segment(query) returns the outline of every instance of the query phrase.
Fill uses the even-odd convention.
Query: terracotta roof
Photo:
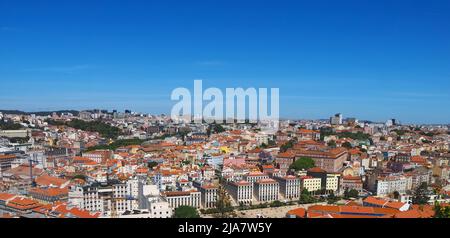
[[[242,181],[244,180],[237,182],[234,183],[238,186],[242,186],[248,185],[252,184],[246,181]]]
[[[364,203],[366,203],[382,207],[391,208],[399,210],[400,209],[406,205],[406,203],[390,201],[374,197],[366,197],[368,198],[364,199]]]
[[[6,201],[16,196],[17,195],[6,193],[0,193],[0,200],[2,201]]]
[[[60,187],[70,181],[64,179],[47,175],[41,175],[43,176],[38,176],[35,180],[36,183],[41,186],[48,186],[52,185],[55,186]]]
[[[343,176],[343,180],[351,180],[358,181],[362,181],[361,177],[357,176]]]
[[[420,156],[412,156],[410,160],[410,162],[420,164],[426,164],[427,162],[427,161],[424,157]]]
[[[0,161],[2,159],[6,159],[4,160],[9,159],[14,159],[17,157],[14,155],[0,155]]]
[[[279,158],[291,158],[295,157],[295,153],[291,151],[287,151],[287,152],[280,153],[276,156]]]
[[[302,208],[298,208],[293,210],[288,211],[287,215],[295,216],[297,218],[306,218],[306,209]]]
[[[262,184],[273,184],[278,183],[274,180],[272,179],[263,179],[259,180],[255,183]]]
[[[318,131],[310,130],[301,128],[301,129],[298,130],[298,133],[309,134],[316,133],[320,133]]]
[[[51,188],[45,189],[37,188],[33,188],[28,191],[32,194],[37,194],[45,196],[53,197],[62,196],[67,196],[69,191],[68,190],[67,188],[62,188],[64,189],[58,188]]]
[[[23,197],[15,197],[15,198],[7,202],[7,206],[10,207],[20,210],[26,210],[35,208],[40,206],[42,205],[35,200]]]
[[[399,212],[398,210],[390,208],[367,207],[361,206],[346,206],[324,205],[318,205],[308,208],[308,213],[313,212],[311,213],[321,214],[323,215],[328,214],[332,216],[332,218],[379,218],[383,217],[385,218],[393,215]]]
[[[320,173],[325,173],[327,172],[319,167],[315,167],[307,170],[309,171],[307,172]]]

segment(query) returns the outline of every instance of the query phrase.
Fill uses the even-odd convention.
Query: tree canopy
[[[101,136],[105,138],[114,139],[118,137],[120,133],[120,129],[103,122],[99,121],[87,121],[76,119],[74,119],[68,122],[60,122],[53,120],[47,120],[47,122],[51,125],[64,125],[77,129],[85,131],[96,132],[98,132]]]
[[[14,123],[10,121],[0,120],[0,129],[3,130],[18,130],[22,128],[22,125]]]
[[[137,138],[135,139],[131,139],[117,140],[112,143],[108,145],[101,145],[90,147],[86,150],[88,151],[99,150],[115,150],[120,147],[128,146],[133,145],[141,145],[146,140],[137,139]]]
[[[231,205],[231,200],[228,194],[225,189],[221,184],[218,189],[217,196],[216,206],[217,210],[222,218],[226,218],[226,214],[229,212],[233,211],[233,209]]]
[[[342,145],[342,147],[349,149],[352,149],[353,147],[351,143],[349,142],[344,142]]]
[[[290,169],[294,169],[295,171],[304,170],[306,170],[315,167],[315,163],[313,159],[306,157],[301,157],[293,163],[290,167]]]
[[[198,218],[200,217],[196,208],[189,206],[181,206],[175,209],[173,217],[176,218]]]
[[[428,194],[427,186],[428,188],[427,183],[424,182],[415,190],[413,195],[412,202],[414,204],[420,205],[424,205],[427,204],[430,198],[426,195]]]
[[[348,199],[351,198],[358,198],[359,196],[359,192],[357,190],[353,189],[349,190],[347,188],[344,192],[344,198]]]
[[[434,218],[450,218],[450,206],[447,206],[443,207],[438,203],[436,202],[434,209],[435,213]]]
[[[291,140],[281,146],[280,148],[280,152],[282,152],[282,153],[287,151],[289,149],[293,147],[295,142],[294,140]]]
[[[299,202],[297,203],[302,204],[308,204],[316,202],[316,200],[305,187],[301,192],[299,200]]]

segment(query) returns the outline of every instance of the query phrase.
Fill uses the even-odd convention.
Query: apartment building
[[[300,184],[300,179],[294,176],[285,176],[283,177],[276,177],[272,178],[275,179],[279,184],[279,190],[281,195],[287,200],[295,200],[299,198],[300,192],[301,182]]]
[[[362,192],[363,188],[363,183],[361,177],[357,176],[343,176],[341,182],[341,191],[350,190],[355,190],[359,192]]]
[[[325,187],[326,191],[336,193],[339,191],[340,175],[341,174],[327,174],[326,180],[326,184]]]
[[[121,183],[117,181],[110,181],[107,183],[97,183],[87,186],[82,187],[80,186],[75,186],[69,187],[68,198],[69,204],[78,208],[92,212],[100,212],[104,216],[109,216],[113,213],[123,213],[126,211],[130,211],[138,209],[138,194],[136,182],[134,180],[130,180],[126,183]]]
[[[253,183],[252,183],[245,181],[241,181],[237,182],[230,182],[226,183],[225,187],[227,191],[231,196],[237,204],[243,204],[248,205],[252,203],[253,197]]]
[[[195,191],[167,191],[162,194],[162,197],[168,202],[170,207],[173,209],[175,209],[181,206],[189,206],[197,208],[200,208],[201,204],[201,192]]]
[[[296,160],[303,157],[307,157],[312,159],[315,161],[315,165],[326,171],[330,173],[334,173],[339,172],[342,168],[348,156],[348,151],[344,148],[340,147],[332,149],[326,148],[300,148],[295,150],[296,155],[295,158]]]
[[[305,189],[309,192],[311,192],[313,193],[317,191],[320,191],[322,187],[322,179],[320,178],[316,178],[309,176],[304,176],[300,178],[301,182],[301,188],[302,190]]]
[[[247,182],[254,183],[257,181],[265,179],[269,179],[269,178],[268,174],[260,172],[252,172],[244,176],[244,178]]]
[[[201,206],[204,208],[214,208],[216,205],[217,200],[218,188],[217,186],[211,185],[205,184],[207,185],[199,186],[198,188],[201,193]]]
[[[408,176],[398,175],[390,175],[392,176],[380,177],[378,178],[376,182],[376,192],[377,196],[386,196],[394,192],[405,193],[406,191],[411,189],[412,185],[412,177]]]
[[[255,182],[253,187],[254,189],[253,193],[255,198],[259,201],[262,202],[268,202],[275,201],[279,199],[279,183],[273,179],[264,179],[256,182]]]

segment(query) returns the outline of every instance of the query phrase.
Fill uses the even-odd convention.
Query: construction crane
[[[36,183],[33,177],[33,163],[37,164],[40,162],[36,160],[31,158],[31,156],[29,159],[30,173],[31,187],[36,187]]]

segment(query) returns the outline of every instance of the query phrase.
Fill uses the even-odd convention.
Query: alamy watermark
[[[194,91],[192,96],[191,91],[186,88],[177,88],[172,91],[171,98],[172,101],[179,101],[172,107],[171,114],[172,121],[182,121],[198,123],[215,123],[219,124],[226,123],[243,123],[247,122],[252,123],[259,123],[265,127],[278,128],[279,118],[279,88],[270,88],[270,99],[268,96],[268,88],[260,88],[257,90],[254,88],[226,88],[225,97],[221,89],[217,88],[208,88],[204,91],[202,80],[194,80]],[[268,103],[270,100],[270,109]]]

